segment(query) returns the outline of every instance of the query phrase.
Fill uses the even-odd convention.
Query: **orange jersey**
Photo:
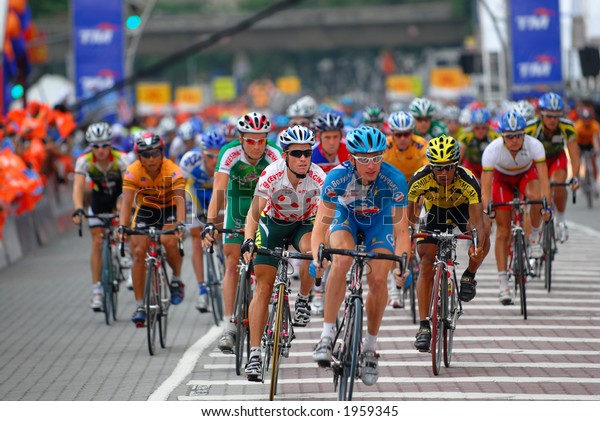
[[[595,120],[591,120],[590,124],[586,125],[583,120],[577,120],[574,124],[577,135],[577,143],[581,145],[593,145],[593,139],[598,133],[600,129],[600,123]]]
[[[428,163],[426,156],[427,142],[424,138],[413,134],[412,140],[407,149],[401,152],[392,136],[387,136],[387,146],[384,155],[384,161],[392,165],[404,174],[407,181],[410,180],[414,173],[420,168]]]
[[[159,175],[154,179],[149,176],[139,160],[130,165],[127,169],[123,177],[123,189],[132,190],[137,192],[135,199],[135,206],[138,208],[142,206],[154,208],[163,208],[175,205],[174,196],[174,190],[179,189],[185,189],[186,182],[179,167],[171,160],[164,158],[163,159]]]

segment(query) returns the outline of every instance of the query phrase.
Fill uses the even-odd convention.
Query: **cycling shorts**
[[[286,222],[265,216],[261,216],[256,236],[256,245],[268,248],[272,250],[276,247],[282,247],[284,239],[288,239],[290,243],[296,250],[300,251],[300,241],[305,234],[312,232],[314,225],[314,219],[310,219],[293,222]],[[270,256],[257,255],[254,261],[254,265],[264,264],[275,267],[278,267],[278,259]]]
[[[133,227],[143,229],[151,226],[160,229],[165,225],[175,223],[177,220],[177,208],[175,204],[164,208],[154,208],[142,206],[136,209],[133,219]]]
[[[252,195],[248,197],[240,197],[234,198],[228,197],[226,211],[224,228],[240,230],[244,228],[246,216],[249,210],[252,199]],[[233,234],[225,234],[224,239],[224,244],[242,244],[244,237],[243,235]]]
[[[421,230],[446,232],[451,225],[456,225],[464,234],[467,230],[467,226],[469,219],[469,203],[464,203],[455,207],[447,208],[441,208],[433,205],[427,213],[422,219],[420,226]],[[433,238],[427,238],[423,239],[418,239],[418,244],[422,244],[426,243],[437,244],[439,241]]]
[[[367,218],[368,225],[360,223],[346,207],[338,206],[330,229],[330,236],[336,231],[343,230],[349,232],[353,236],[355,244],[357,243],[357,233],[360,229],[365,235],[365,244],[367,247],[367,251],[371,251],[375,249],[386,249],[394,254],[394,233],[391,215],[385,216],[381,215],[375,218]]]
[[[593,144],[588,144],[582,145],[584,144],[578,144],[580,152],[582,152],[593,151],[594,149]]]
[[[477,180],[481,180],[482,169],[482,165],[481,164],[477,164],[471,163],[466,157],[461,165],[465,168],[469,170],[474,174],[477,179]]]
[[[114,206],[110,205],[112,206],[107,206],[103,208],[97,208],[95,209],[90,206],[87,212],[90,215],[94,215],[102,213],[114,213]],[[87,219],[88,225],[90,229],[95,228],[104,227],[104,223],[99,218],[89,217]]]
[[[535,165],[532,165],[526,172],[515,175],[507,175],[495,170],[493,175],[492,198],[493,202],[511,202],[514,198],[513,190],[517,186],[522,196],[525,195],[526,186],[530,181],[538,179],[538,174]],[[496,210],[510,210],[511,206],[498,206]]]
[[[566,173],[567,169],[568,160],[564,148],[560,153],[552,157],[546,157],[546,162],[548,169],[548,176],[550,179],[554,171],[559,170],[564,170]]]

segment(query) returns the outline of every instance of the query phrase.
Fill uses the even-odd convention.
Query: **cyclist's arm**
[[[536,169],[538,173],[538,178],[540,181],[541,186],[542,196],[547,198],[548,204],[552,203],[551,202],[551,188],[549,179],[548,174],[548,169],[545,161],[534,164],[536,165]],[[577,144],[575,144],[575,147],[578,148]]]
[[[484,225],[484,220],[483,213],[484,207],[483,203],[475,203],[469,205],[469,217],[470,223],[472,227],[477,229],[477,233],[478,249],[482,249],[484,242],[484,237],[487,232]]]
[[[571,160],[571,168],[573,177],[577,177],[579,173],[580,163],[580,153],[578,143],[575,141],[571,141],[567,143],[567,148],[570,160]],[[549,196],[545,196],[548,198]]]
[[[482,202],[483,206],[487,207],[488,203],[491,198],[492,181],[493,177],[493,171],[489,171],[484,169],[481,176],[481,184]]]
[[[392,214],[395,244],[395,255],[400,256],[405,253],[409,256],[411,252],[411,240],[408,229],[409,223],[409,219],[408,215],[409,207],[395,207],[392,210]],[[409,202],[409,206],[412,202]]]
[[[74,209],[83,209],[84,194],[86,178],[85,174],[76,173],[74,179],[73,194],[72,198],[73,198]]]
[[[325,243],[327,233],[335,215],[336,207],[335,203],[328,202],[321,200],[316,213],[314,227],[311,236],[311,249],[315,262],[317,259],[317,255],[319,246],[321,243]]]
[[[177,219],[177,223],[185,223],[186,219],[186,193],[185,188],[175,188],[174,191],[173,199],[176,206]]]
[[[214,176],[213,190],[207,213],[207,222],[215,224],[218,223],[219,212],[224,208],[226,201],[226,196],[229,179],[229,174],[218,172]]]
[[[255,236],[258,226],[261,212],[265,207],[267,203],[267,199],[260,196],[254,196],[254,197],[251,203],[249,211],[246,217],[245,225],[244,229],[245,235],[245,239],[250,239],[254,240]]]
[[[120,211],[119,216],[119,221],[120,225],[124,225],[129,227],[131,224],[131,212],[136,192],[135,190],[129,189],[123,189],[122,198],[122,202]]]
[[[409,200],[408,203],[407,217],[408,217],[410,224],[414,226],[418,223],[420,212],[420,206],[415,202]]]

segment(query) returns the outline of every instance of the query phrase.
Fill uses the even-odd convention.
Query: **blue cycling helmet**
[[[222,131],[215,130],[207,133],[203,136],[204,149],[221,149],[221,147],[227,143],[226,139]]]
[[[477,108],[473,110],[472,110],[471,114],[470,119],[471,124],[488,124],[488,123],[490,119],[491,118],[490,113],[486,108]]]
[[[177,136],[181,138],[183,140],[194,140],[196,133],[196,131],[192,123],[188,121],[186,121],[180,125],[178,130],[177,131]]]
[[[551,92],[545,94],[540,97],[538,105],[540,110],[555,111],[563,111],[564,107],[564,102],[560,95]]]
[[[346,143],[348,151],[352,154],[361,153],[365,153],[384,152],[386,148],[386,136],[378,129],[368,126],[360,126],[360,127],[350,130],[346,136]]]
[[[388,126],[392,132],[400,132],[413,131],[415,127],[415,121],[413,116],[409,112],[403,111],[397,111],[399,112],[392,113],[388,119]]]
[[[279,136],[279,142],[283,149],[285,149],[293,144],[307,144],[312,147],[315,142],[315,136],[312,130],[300,125],[296,125],[292,127],[289,127],[281,132]]]
[[[511,132],[515,132],[524,131],[526,127],[526,120],[521,114],[514,110],[512,110],[504,114],[501,118],[498,125],[498,129],[500,133]]]

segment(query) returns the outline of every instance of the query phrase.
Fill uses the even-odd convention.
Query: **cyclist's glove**
[[[125,232],[127,227],[124,225],[119,225],[117,229],[117,232],[122,239]]]
[[[253,253],[255,247],[255,243],[254,240],[250,239],[245,239],[242,245],[241,246],[241,254],[243,255],[247,252]]]
[[[569,183],[573,186],[579,185],[579,179],[576,177],[572,177],[569,181]]]
[[[185,232],[186,227],[185,223],[181,222],[179,222],[176,227],[177,230],[181,233],[181,232]]]
[[[211,223],[207,223],[204,228],[201,234],[202,239],[204,239],[205,238],[207,234],[209,234],[214,238],[215,225]]]
[[[80,208],[79,208],[75,210],[72,215],[73,217],[78,216],[85,214],[85,213],[84,209]]]

